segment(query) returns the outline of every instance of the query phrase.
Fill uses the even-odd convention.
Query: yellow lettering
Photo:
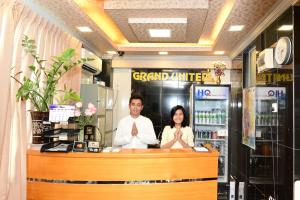
[[[197,82],[201,82],[202,80],[202,78],[201,73],[196,73],[195,80]]]
[[[155,80],[161,80],[161,73],[159,72],[155,72],[154,79]]]
[[[176,73],[172,73],[171,78],[171,80],[175,80],[174,81],[178,79],[178,74]]]
[[[165,72],[163,73],[162,74],[162,80],[168,80],[169,78],[169,74]]]
[[[180,81],[184,81],[185,79],[185,73],[178,73],[178,80]]]
[[[147,81],[147,73],[145,72],[141,72],[140,75],[140,80],[143,81]]]
[[[190,78],[189,76],[190,80],[189,78],[190,82],[194,82],[194,79],[195,73],[189,73]]]
[[[272,82],[272,74],[268,73],[270,74],[266,74],[267,82]]]
[[[293,79],[292,74],[287,74],[287,81],[293,81]]]
[[[134,80],[140,80],[139,72],[133,72],[133,74],[132,75]]]
[[[151,72],[147,74],[147,81],[152,81],[154,79],[154,75],[153,72]]]

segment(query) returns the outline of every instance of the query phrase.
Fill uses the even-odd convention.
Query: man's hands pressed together
[[[137,136],[138,134],[138,130],[136,126],[135,121],[132,126],[132,131],[131,132],[132,136]]]

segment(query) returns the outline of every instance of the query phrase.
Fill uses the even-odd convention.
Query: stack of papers
[[[208,152],[208,149],[204,147],[193,147],[195,151],[200,152]]]
[[[120,152],[121,148],[115,147],[106,147],[101,151],[104,152]]]

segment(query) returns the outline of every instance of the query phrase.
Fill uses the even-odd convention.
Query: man
[[[143,98],[139,95],[132,95],[129,101],[130,115],[120,120],[116,133],[114,140],[114,145],[121,146],[124,148],[133,148],[146,149],[148,144],[156,144],[157,142],[156,136],[154,130],[151,120],[141,115],[140,114],[143,109]]]

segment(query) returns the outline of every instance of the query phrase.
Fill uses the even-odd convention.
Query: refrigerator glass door
[[[193,97],[192,101],[190,105],[194,105],[191,113],[192,115],[192,120],[193,128],[195,136],[195,146],[203,146],[214,149],[218,150],[220,154],[219,158],[218,169],[218,175],[219,173],[218,182],[227,182],[228,178],[228,130],[229,108],[229,87],[219,86],[201,86],[193,85]]]

